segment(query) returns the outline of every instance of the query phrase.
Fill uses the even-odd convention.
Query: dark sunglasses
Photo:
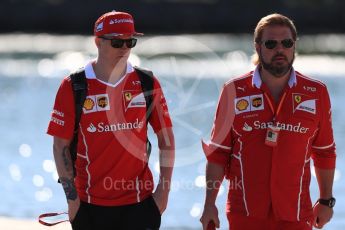
[[[285,39],[280,41],[276,40],[270,40],[262,41],[262,42],[267,49],[273,49],[277,47],[279,41],[281,43],[284,48],[291,48],[294,44],[294,40],[292,39]]]
[[[124,39],[111,38],[103,37],[99,37],[104,39],[106,40],[110,40],[111,42],[111,46],[114,48],[122,48],[125,43],[127,47],[128,48],[132,48],[136,46],[137,40],[136,38]]]

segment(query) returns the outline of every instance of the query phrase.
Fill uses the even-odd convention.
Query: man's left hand
[[[161,215],[165,210],[167,206],[168,200],[168,198],[169,192],[165,190],[160,190],[162,189],[157,188],[155,192],[152,195],[154,200],[156,204],[159,209]]]
[[[316,228],[320,229],[326,224],[330,221],[333,215],[333,209],[324,205],[320,204],[321,203],[316,203],[313,209],[314,217],[314,221],[313,226]]]

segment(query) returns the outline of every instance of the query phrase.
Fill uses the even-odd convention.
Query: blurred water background
[[[82,66],[90,60],[96,57],[96,49],[91,36],[32,34],[2,34],[0,38],[0,125],[1,129],[0,168],[0,216],[34,219],[40,214],[46,212],[64,211],[67,207],[64,194],[60,184],[56,183],[57,175],[52,153],[52,138],[45,134],[57,89],[63,77]],[[162,229],[201,229],[199,220],[203,207],[205,188],[205,158],[201,149],[200,140],[209,138],[215,109],[222,84],[231,78],[247,72],[253,68],[250,58],[253,53],[252,35],[242,34],[235,35],[225,34],[210,35],[202,34],[197,35],[165,36],[147,36],[139,41],[130,58],[133,64],[152,69],[161,82],[166,97],[173,122],[176,141],[176,165],[173,178],[173,184],[168,207],[162,219]],[[295,63],[295,69],[305,74],[322,80],[328,85],[333,107],[334,132],[337,145],[338,157],[334,188],[334,194],[337,199],[334,218],[324,229],[329,230],[342,230],[345,226],[345,197],[344,168],[345,160],[343,154],[345,147],[344,139],[345,124],[342,119],[345,112],[345,39],[344,35],[325,34],[316,36],[301,36],[298,42],[298,52]],[[222,229],[227,229],[227,222],[224,211],[228,185],[224,181],[217,199]],[[156,178],[158,174],[158,160],[157,145],[150,131],[154,146],[150,164]],[[318,190],[314,173],[312,178],[311,191],[313,200],[318,199]]]

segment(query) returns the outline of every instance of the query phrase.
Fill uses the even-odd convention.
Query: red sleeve
[[[207,144],[202,142],[203,149],[205,154],[208,161],[214,163],[221,165],[225,167],[230,159],[230,155],[232,146],[232,142],[231,131],[234,118],[234,102],[235,94],[234,85],[232,82],[231,84],[225,85],[222,90],[218,104],[215,116],[210,140]]]
[[[333,134],[332,124],[331,109],[331,105],[329,95],[326,87],[322,88],[320,106],[321,113],[318,133],[313,143],[312,148],[313,151],[312,156],[314,163],[315,167],[319,168],[328,169],[334,169],[335,167],[336,156],[335,149],[335,144]]]
[[[159,132],[161,129],[165,128],[172,127],[172,124],[168,110],[168,107],[162,90],[160,84],[156,78],[154,78],[154,86],[153,95],[152,110],[149,122],[153,129],[155,133]]]
[[[50,135],[55,136],[69,140],[73,138],[74,121],[75,117],[74,98],[70,80],[67,76],[62,82],[57,92],[53,109],[47,132]]]

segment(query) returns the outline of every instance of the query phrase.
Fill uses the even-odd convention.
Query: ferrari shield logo
[[[130,101],[132,98],[132,94],[129,92],[125,92],[125,97],[126,101]]]
[[[301,96],[299,95],[295,95],[294,98],[296,102],[296,103],[300,103],[301,101]]]
[[[293,94],[293,110],[294,114],[296,111],[302,111],[307,112],[312,114],[316,114],[317,105],[316,101],[318,100],[316,99],[311,97],[311,96],[303,94]]]

